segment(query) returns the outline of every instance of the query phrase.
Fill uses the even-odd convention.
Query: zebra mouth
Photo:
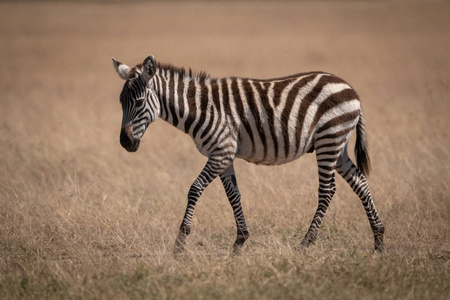
[[[129,152],[136,152],[138,149],[140,144],[140,140],[135,140],[130,143],[131,144],[125,144],[127,145],[122,144],[123,147]]]
[[[131,138],[123,131],[122,130],[120,137],[120,143],[124,149],[125,148],[128,152],[135,152],[137,151],[139,147],[140,141],[139,139]]]

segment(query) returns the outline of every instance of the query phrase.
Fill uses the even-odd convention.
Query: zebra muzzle
[[[120,143],[124,149],[125,148],[128,152],[134,152],[138,150],[140,142],[140,140],[133,137],[131,126],[128,125],[123,128],[122,129],[120,135]]]

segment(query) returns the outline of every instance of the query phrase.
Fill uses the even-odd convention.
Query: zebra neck
[[[209,77],[205,74],[196,75],[188,74],[182,69],[178,69],[171,66],[169,68],[163,69],[159,69],[155,76],[156,91],[160,102],[160,108],[159,117],[186,133],[190,133],[192,125],[198,117],[198,112],[197,103],[206,85],[205,81],[210,82]]]

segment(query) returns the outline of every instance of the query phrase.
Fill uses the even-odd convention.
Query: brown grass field
[[[450,134],[450,2],[377,1],[283,2],[253,2],[229,2],[112,3],[0,3],[0,299],[178,299],[448,299],[450,292]],[[235,236],[234,218],[220,181],[212,182],[198,202],[187,252],[174,258],[173,245],[185,208],[188,189],[206,162],[188,136],[160,120],[150,126],[137,153],[129,154],[118,144],[122,113],[118,98],[123,84],[112,67],[111,56],[129,65],[141,62],[150,52],[160,61],[209,72],[213,77],[235,76],[267,78],[314,70],[330,71],[349,81],[359,93],[367,121],[373,171],[368,179],[377,208],[386,228],[386,252],[374,255],[372,234],[360,200],[339,176],[337,190],[315,245],[302,254],[294,250],[308,228],[317,205],[317,169],[314,155],[307,155],[290,164],[276,167],[261,167],[237,159],[235,166],[251,236],[241,256],[229,255]]]

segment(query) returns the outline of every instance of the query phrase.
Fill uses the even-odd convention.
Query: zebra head
[[[143,136],[149,124],[155,121],[159,115],[160,105],[154,89],[154,82],[152,79],[156,72],[156,62],[154,57],[150,55],[143,62],[142,67],[139,65],[134,68],[130,68],[124,64],[117,61],[113,58],[113,65],[120,77],[126,81],[120,96],[120,100],[123,112],[122,124],[120,136],[120,143],[128,152],[134,152],[138,150],[141,137]]]

